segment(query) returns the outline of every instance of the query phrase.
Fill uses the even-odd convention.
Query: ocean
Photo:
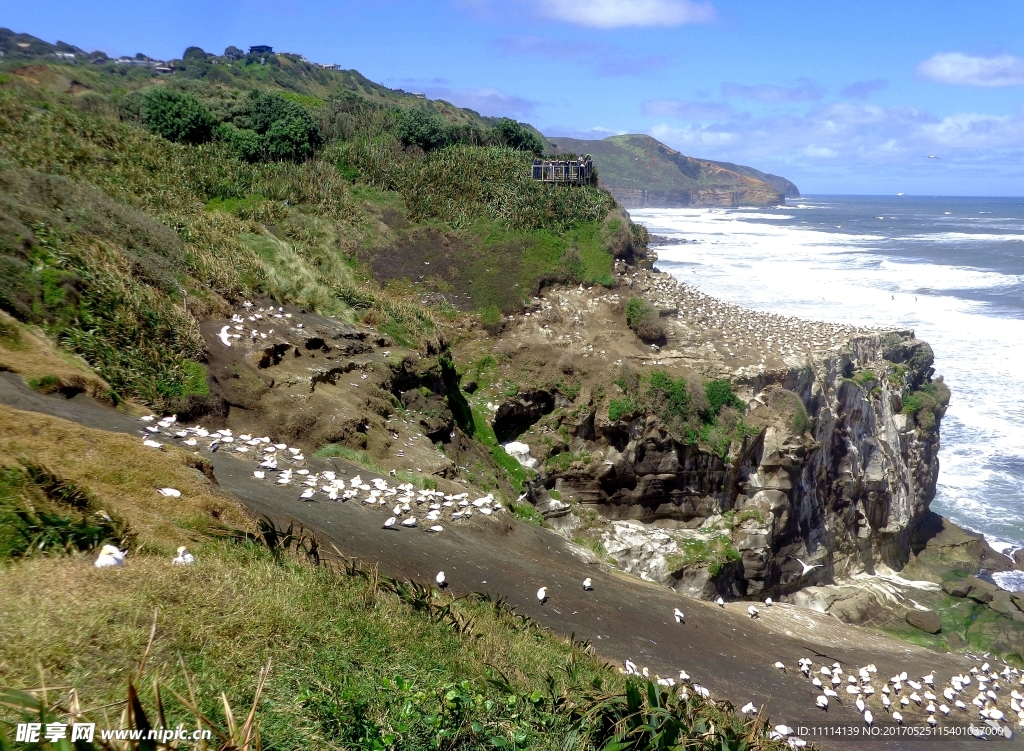
[[[983,533],[997,549],[1024,548],[1024,199],[925,197],[807,196],[776,208],[634,209],[629,214],[656,235],[688,240],[687,244],[652,245],[659,255],[657,268],[718,298],[755,309],[816,320],[911,329],[934,348],[936,374],[943,376],[953,395],[941,428],[940,473],[933,509],[969,529]]]

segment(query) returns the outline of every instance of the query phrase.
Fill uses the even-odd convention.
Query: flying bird
[[[941,158],[935,155],[926,155],[926,158],[931,159],[939,159]]]
[[[823,567],[823,564],[819,564],[809,565],[800,559],[794,556],[790,556],[792,559],[797,561],[801,565],[803,570],[801,575],[807,575],[811,571],[816,568]]]

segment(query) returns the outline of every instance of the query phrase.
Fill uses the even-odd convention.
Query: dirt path
[[[354,503],[298,503],[293,490],[281,489],[252,478],[252,466],[217,452],[211,456],[220,486],[238,497],[252,512],[287,521],[293,518],[348,555],[379,564],[384,573],[425,580],[444,570],[455,594],[479,591],[505,596],[510,604],[560,633],[590,640],[601,655],[620,665],[627,658],[654,673],[673,677],[685,669],[693,680],[737,704],[767,702],[773,723],[785,722],[791,726],[828,724],[865,728],[860,715],[844,697],[845,706],[834,704],[826,715],[813,705],[817,692],[797,670],[796,659],[809,656],[817,665],[839,662],[847,673],[871,662],[878,666],[878,681],[903,670],[918,677],[934,670],[939,681],[970,668],[971,663],[959,656],[941,655],[843,624],[830,617],[784,605],[761,609],[761,617],[754,622],[746,614],[747,603],[732,603],[722,608],[587,564],[566,540],[549,531],[502,516],[478,517],[469,525],[448,527],[442,535],[428,535],[419,530],[384,531],[381,516]],[[139,435],[139,422],[86,399],[40,395],[28,389],[17,377],[3,372],[0,376],[0,402],[19,409],[42,412],[100,429]],[[843,739],[821,743],[822,747],[859,749],[962,748],[965,741],[931,740],[914,742],[879,739]],[[539,605],[534,594],[541,585],[548,586],[549,602]],[[678,606],[686,613],[685,625],[675,623],[671,613]],[[584,592],[580,583],[588,576],[594,580],[594,591]],[[790,667],[786,674],[772,666],[777,659]],[[888,721],[879,710],[879,724]]]

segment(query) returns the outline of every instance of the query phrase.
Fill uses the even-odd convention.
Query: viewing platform
[[[594,167],[593,160],[589,158],[573,160],[545,160],[535,159],[532,168],[533,180],[566,184],[587,185],[592,184],[594,177]]]

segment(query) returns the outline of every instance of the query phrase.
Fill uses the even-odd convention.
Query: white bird
[[[168,487],[158,488],[157,492],[164,496],[168,497],[179,498],[181,497],[181,492],[176,489]]]
[[[408,517],[401,522],[401,525],[405,527],[414,527],[417,525],[417,521],[415,517]]]
[[[759,610],[754,606],[752,605],[748,607],[747,611],[750,617],[753,619],[757,618],[759,615]]]
[[[925,683],[934,688],[934,673],[930,673],[922,678],[923,683]]]
[[[858,696],[855,702],[855,705],[859,711],[863,713],[865,709],[865,704],[862,697]]]
[[[677,623],[684,623],[685,619],[683,613],[678,607],[674,609],[673,615]]]
[[[764,604],[766,607],[770,607],[774,604],[772,598],[769,597],[764,600]]]
[[[195,561],[194,556],[189,552],[185,546],[181,546],[177,548],[177,557],[171,560],[173,565],[192,565]]]
[[[444,571],[440,571],[435,577],[435,581],[439,587],[444,588],[447,586],[446,576]]]
[[[804,561],[794,556],[790,556],[796,561],[801,564],[802,568],[802,576],[807,574],[814,569],[819,567],[823,567],[823,564],[808,565]]]
[[[96,568],[113,567],[120,567],[124,565],[125,557],[124,553],[114,546],[108,544],[103,546],[95,562]]]
[[[162,444],[156,441],[149,439],[143,440],[143,445],[147,447],[153,448],[162,449]]]
[[[397,521],[396,516],[392,516],[385,520],[383,527],[385,529],[394,529]]]
[[[548,598],[547,597],[547,590],[546,586],[543,586],[537,590],[536,596],[538,600],[541,604],[544,604]]]
[[[821,688],[822,686],[823,685],[821,681],[818,677],[814,677],[812,680],[812,685],[813,685],[817,688]]]
[[[756,706],[751,702],[749,702],[742,707],[741,708],[741,713],[746,714],[751,714],[757,711]]]
[[[778,661],[774,663],[774,667],[780,670],[785,673],[786,669],[785,664],[780,661]]]
[[[427,531],[434,533],[438,533],[443,532],[443,525],[434,525],[429,527]]]
[[[870,726],[873,724],[873,716],[870,710],[864,710],[863,715],[865,723]]]
[[[829,701],[827,697],[823,695],[819,695],[816,699],[816,705],[823,710],[827,711]]]
[[[883,696],[881,702],[884,709],[888,709],[889,708],[891,703],[889,698],[887,696]]]
[[[903,723],[903,718],[901,714],[897,711],[898,712],[893,712],[892,717],[895,722],[900,725],[904,724]]]
[[[715,601],[716,604],[720,607],[724,607],[724,601],[722,597],[720,595]]]
[[[931,726],[934,727],[938,724],[936,719],[933,715],[929,715],[927,719],[927,723]]]
[[[592,578],[588,577],[583,580],[583,588],[585,591],[589,591],[593,590]]]
[[[838,699],[838,693],[833,690],[829,688],[823,688],[823,694],[828,697]]]

